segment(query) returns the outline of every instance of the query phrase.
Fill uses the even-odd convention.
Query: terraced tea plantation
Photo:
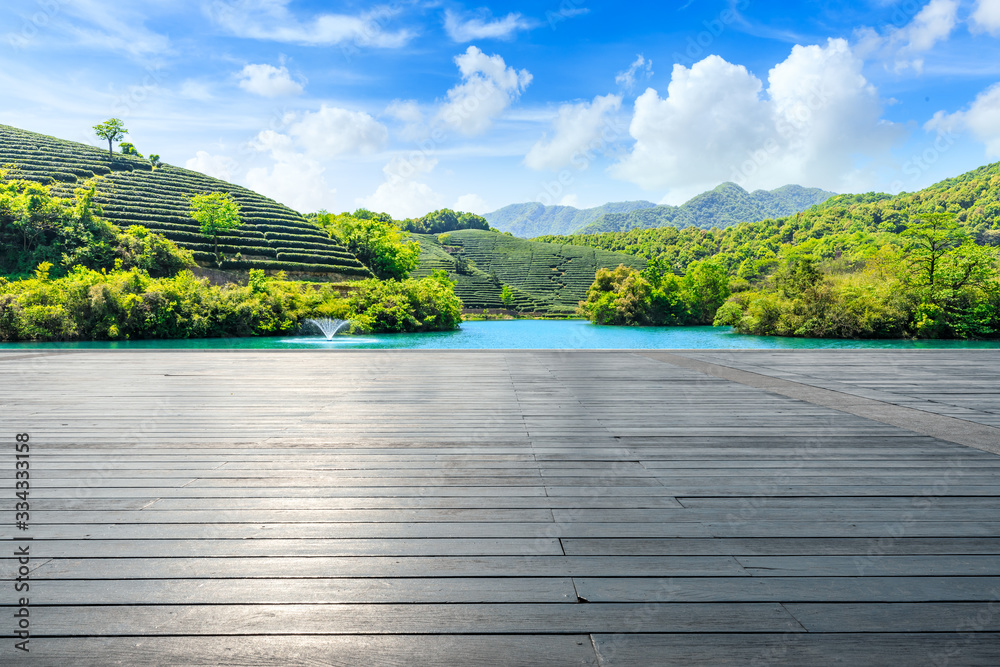
[[[621,264],[641,269],[645,268],[645,260],[634,256],[574,245],[541,243],[481,230],[462,230],[448,233],[447,246],[442,246],[435,235],[413,235],[421,244],[420,266],[413,275],[425,275],[436,269],[444,269],[457,281],[456,291],[468,309],[501,308],[500,297],[502,287],[505,283],[514,294],[516,309],[554,314],[572,314],[592,283],[598,268],[613,268]],[[467,266],[464,273],[458,270],[463,261]]]
[[[219,251],[227,257],[220,268],[280,270],[323,278],[367,276],[371,273],[348,251],[293,210],[247,189],[188,170],[166,165],[153,169],[148,160],[117,154],[111,162],[106,150],[0,125],[0,168],[12,169],[11,176],[53,185],[55,194],[68,196],[87,179],[98,176],[96,201],[102,206],[104,218],[122,227],[142,225],[193,251],[198,264],[214,266],[213,243],[199,232],[199,225],[189,215],[191,195],[214,192],[228,192],[240,204],[243,226],[219,237]]]

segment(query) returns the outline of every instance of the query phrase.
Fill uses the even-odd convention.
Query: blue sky
[[[89,127],[111,116],[123,118],[139,151],[256,189],[301,211],[374,208],[403,218],[446,206],[483,213],[517,201],[590,206],[636,198],[675,204],[729,179],[751,189],[795,183],[843,192],[914,190],[1000,158],[1000,0],[900,0],[773,2],[738,0],[637,3],[566,0],[477,3],[405,0],[385,4],[283,0],[7,0],[0,9],[0,123],[98,145]]]

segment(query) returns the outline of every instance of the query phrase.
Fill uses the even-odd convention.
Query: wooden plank
[[[993,600],[985,602],[868,603],[787,603],[783,605],[809,632],[933,632],[952,633],[973,631],[978,632],[1000,632],[1000,616],[997,612],[1000,590],[991,590]]]
[[[519,538],[526,539],[572,537],[710,537],[711,533],[702,525],[695,522],[607,524],[533,522],[435,523],[342,523],[334,525],[322,523],[287,523],[271,524],[259,523],[233,524],[47,524],[32,526],[31,533],[36,539],[221,539],[244,540],[269,539],[388,539],[411,538],[450,538],[459,534],[466,538]],[[882,528],[872,528],[879,536],[886,531]]]
[[[79,667],[186,665],[192,667],[216,667],[220,665],[310,667],[357,665],[383,665],[390,667],[421,665],[505,667],[513,664],[522,665],[563,667],[598,664],[589,635],[528,635],[512,636],[460,635],[366,635],[231,637],[100,637],[74,638],[47,637],[43,641],[31,642],[31,661],[41,665],[72,665]]]
[[[699,524],[712,535],[718,537],[754,537],[758,538],[779,537],[866,537],[875,540],[896,540],[902,535],[909,537],[993,537],[1000,534],[1000,521],[935,521],[929,520],[856,522],[846,523],[834,521],[818,525],[815,521],[769,521],[752,515],[744,517],[735,514],[730,521],[716,523],[704,522]]]
[[[48,582],[32,588],[31,603],[42,606],[171,604],[176,605],[232,604],[255,605],[265,601],[271,604],[324,604],[347,603],[355,604],[416,603],[576,603],[577,597],[572,580],[566,577],[504,578],[443,577],[429,578],[353,578],[271,579],[127,579],[88,581],[61,580],[57,587]]]
[[[715,578],[658,577],[574,578],[577,594],[591,603],[618,602],[728,602],[735,601],[780,602],[926,602],[946,601],[965,602],[975,601],[990,602],[994,597],[990,591],[1000,590],[1000,577],[904,576],[825,577],[821,576],[795,577],[753,577]]]
[[[512,664],[542,667],[564,667],[598,664],[589,635],[533,635],[503,636],[469,635],[363,635],[320,636],[152,637],[103,637],[69,638],[46,637],[43,641],[32,641],[30,659],[24,659],[24,664],[54,665],[69,664],[79,667],[105,667],[112,664],[130,667],[181,665],[192,667],[216,667],[220,665],[310,667],[356,665],[364,664],[397,667],[420,665],[505,667]]]
[[[657,665],[683,667],[730,665],[772,665],[776,667],[800,667],[804,665],[876,665],[888,667],[911,667],[915,665],[955,665],[988,667],[1000,663],[1000,633],[969,634],[880,634],[863,631],[858,633],[832,634],[797,633],[775,634],[594,634],[593,639],[602,667],[612,667],[636,665]]]
[[[38,579],[88,579],[213,578],[260,578],[343,577],[514,577],[607,576],[614,573],[629,576],[658,576],[668,572],[676,576],[749,576],[733,557],[573,557],[530,555],[508,556],[372,556],[258,558],[250,557],[219,558],[179,557],[157,558],[87,558],[53,559],[44,562],[32,576]],[[0,562],[0,571],[6,578],[15,570],[15,559],[8,558]]]
[[[699,539],[695,538],[581,538],[565,537],[560,540],[566,555],[608,555],[627,556],[650,555],[692,555],[777,556],[790,555],[837,556],[973,554],[988,555],[1000,555],[1000,538],[891,537],[887,539],[822,537],[816,538],[788,537]]]
[[[585,508],[603,509],[646,508],[683,508],[672,496],[616,496],[605,498],[589,496],[569,496],[551,497],[534,495],[525,497],[512,495],[477,497],[472,495],[461,497],[437,497],[424,494],[417,497],[401,498],[377,497],[377,491],[368,497],[326,498],[249,498],[243,497],[209,498],[202,497],[166,498],[153,497],[133,499],[92,498],[80,499],[36,499],[30,506],[37,512],[66,511],[99,511],[142,510],[146,512],[213,510],[218,511],[240,510],[267,511],[271,510],[313,512],[330,510],[369,509],[520,509]]]
[[[773,576],[897,576],[919,575],[984,576],[1000,575],[1000,555],[942,555],[938,556],[882,555],[877,552],[871,555],[850,557],[844,556],[739,556],[735,559],[754,576],[764,577]]]
[[[552,511],[545,509],[397,509],[392,510],[245,510],[199,511],[193,510],[133,512],[123,511],[46,511],[33,514],[33,522],[37,525],[49,524],[168,523],[272,523],[401,522],[486,522],[527,521],[552,522]]]
[[[617,604],[463,604],[377,605],[263,605],[115,606],[39,607],[32,609],[32,626],[38,628],[38,640],[50,636],[111,636],[137,633],[146,636],[265,635],[300,634],[327,635],[364,633],[369,634],[584,634],[594,632],[706,631],[801,632],[802,628],[781,605],[768,603]],[[0,636],[9,631],[0,628]]]

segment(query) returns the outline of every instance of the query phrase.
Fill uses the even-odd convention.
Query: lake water
[[[725,327],[617,327],[599,326],[578,320],[520,320],[516,321],[476,321],[463,323],[458,331],[418,334],[338,335],[331,342],[317,335],[216,339],[158,340],[63,343],[0,343],[0,351],[31,349],[271,349],[324,350],[349,349],[726,349],[941,349],[1000,348],[1000,341],[852,340],[787,338],[740,335]]]

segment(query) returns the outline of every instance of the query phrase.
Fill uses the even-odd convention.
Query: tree
[[[150,154],[148,159],[154,169],[160,166],[161,162],[160,161],[160,155],[156,154]]]
[[[124,125],[123,121],[117,118],[112,118],[93,127],[98,137],[109,142],[109,156],[113,160],[113,142],[120,141],[128,132]]]
[[[934,290],[944,258],[955,248],[963,244],[966,237],[965,232],[960,227],[953,214],[949,213],[920,214],[901,235],[906,241],[905,251],[911,267],[914,271],[917,282]]]
[[[490,230],[489,223],[482,217],[471,213],[454,211],[449,209],[441,209],[430,213],[418,219],[408,219],[399,223],[404,231],[423,234],[435,234],[464,229],[471,229]]]
[[[418,264],[420,249],[418,242],[406,240],[408,235],[399,228],[388,215],[360,209],[353,214],[344,213],[336,215],[322,212],[313,217],[314,221],[340,242],[380,279],[405,279]]]
[[[692,262],[681,282],[681,296],[687,307],[692,323],[699,324],[712,324],[716,311],[726,300],[730,295],[728,273],[722,263],[714,259]]]
[[[212,239],[217,263],[221,265],[222,259],[218,251],[218,237],[222,232],[237,228],[243,224],[240,215],[240,206],[229,193],[215,193],[194,195],[191,200],[191,215],[200,225],[200,233]]]
[[[500,300],[504,307],[508,309],[512,309],[514,305],[514,294],[507,285],[504,285],[500,295]]]

